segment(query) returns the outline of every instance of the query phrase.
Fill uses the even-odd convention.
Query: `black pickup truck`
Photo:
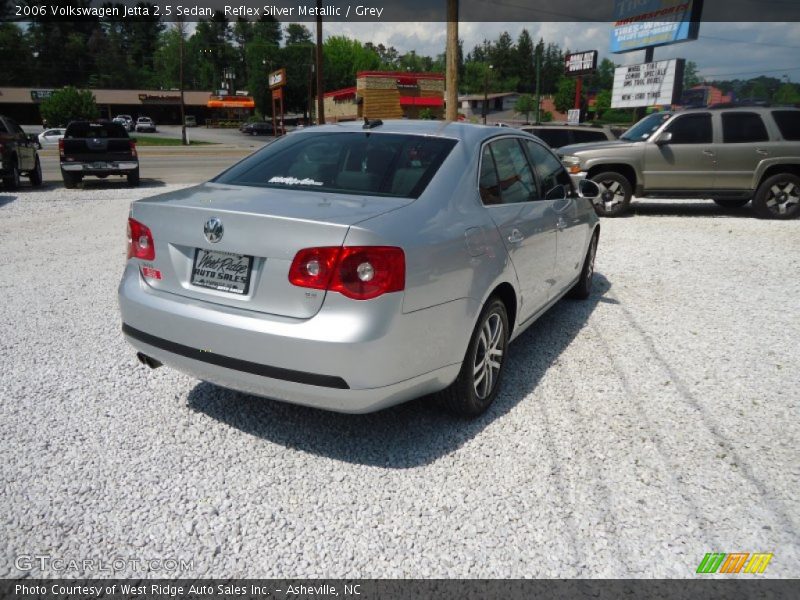
[[[60,165],[65,187],[73,188],[87,175],[102,178],[112,175],[126,176],[129,185],[138,186],[140,182],[138,157],[134,140],[130,138],[124,127],[117,123],[110,122],[96,123],[85,121],[73,121],[67,126],[63,140],[59,140]]]

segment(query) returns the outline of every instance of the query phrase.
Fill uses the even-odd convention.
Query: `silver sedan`
[[[342,412],[368,412],[438,391],[452,410],[472,417],[486,410],[497,395],[510,342],[564,295],[586,299],[590,292],[600,227],[591,202],[599,192],[594,182],[580,182],[577,192],[557,157],[535,136],[506,128],[423,121],[367,122],[302,129],[264,148],[202,185],[133,202],[128,225],[128,261],[118,290],[124,333],[142,363],[154,368],[164,364],[204,380],[255,395]]]

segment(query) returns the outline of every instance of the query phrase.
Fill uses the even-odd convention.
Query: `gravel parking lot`
[[[492,411],[474,422],[451,418],[425,399],[372,415],[347,417],[228,392],[165,368],[153,371],[140,366],[121,335],[115,292],[125,257],[125,223],[129,200],[176,187],[151,185],[138,189],[107,188],[0,191],[0,364],[0,449],[1,577],[97,575],[93,572],[18,571],[18,556],[42,554],[61,559],[193,559],[191,576],[312,577],[691,577],[706,552],[774,552],[765,577],[795,577],[800,570],[800,443],[798,344],[800,337],[800,222],[759,221],[746,209],[725,212],[709,202],[639,203],[635,217],[603,221],[594,296],[586,303],[562,301],[513,345],[504,386]],[[120,575],[143,575],[129,566]]]

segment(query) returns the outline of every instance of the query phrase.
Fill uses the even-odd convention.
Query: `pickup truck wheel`
[[[744,206],[751,200],[748,198],[746,199],[714,199],[714,202],[718,205],[725,208],[739,208]]]
[[[127,182],[129,186],[134,187],[139,186],[140,182],[140,175],[138,167],[136,170],[131,172],[127,174]]]
[[[604,172],[596,175],[591,178],[600,188],[601,193],[599,197],[595,202],[594,207],[596,212],[599,216],[612,217],[621,216],[627,212],[632,196],[632,186],[626,177],[616,172]]]
[[[9,173],[9,175],[3,178],[3,182],[6,189],[13,190],[17,189],[20,185],[20,174],[18,166],[16,163],[16,159],[12,157],[13,164]]]
[[[494,296],[489,301],[481,314],[471,338],[459,375],[453,384],[439,394],[448,410],[460,416],[475,417],[486,411],[494,400],[498,392],[508,347],[508,319],[505,304]]]
[[[41,165],[38,155],[36,158],[35,167],[28,175],[30,182],[32,186],[37,187],[41,186],[43,181]]]
[[[800,215],[800,177],[790,173],[781,173],[768,178],[759,186],[753,199],[753,206],[756,213],[759,217],[767,219],[791,219]]]
[[[76,187],[82,180],[82,175],[62,171],[62,174],[65,188],[71,189]]]

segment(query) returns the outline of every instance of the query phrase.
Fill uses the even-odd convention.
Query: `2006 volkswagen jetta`
[[[291,134],[240,162],[206,184],[133,202],[128,225],[128,260],[118,292],[124,333],[142,362],[154,368],[162,363],[219,385],[261,396],[343,412],[368,412],[440,390],[451,409],[469,416],[482,413],[497,395],[509,343],[566,293],[583,299],[589,295],[600,226],[590,201],[600,193],[593,182],[581,182],[577,193],[557,157],[537,138],[519,131],[454,123],[374,121],[312,128]]]

